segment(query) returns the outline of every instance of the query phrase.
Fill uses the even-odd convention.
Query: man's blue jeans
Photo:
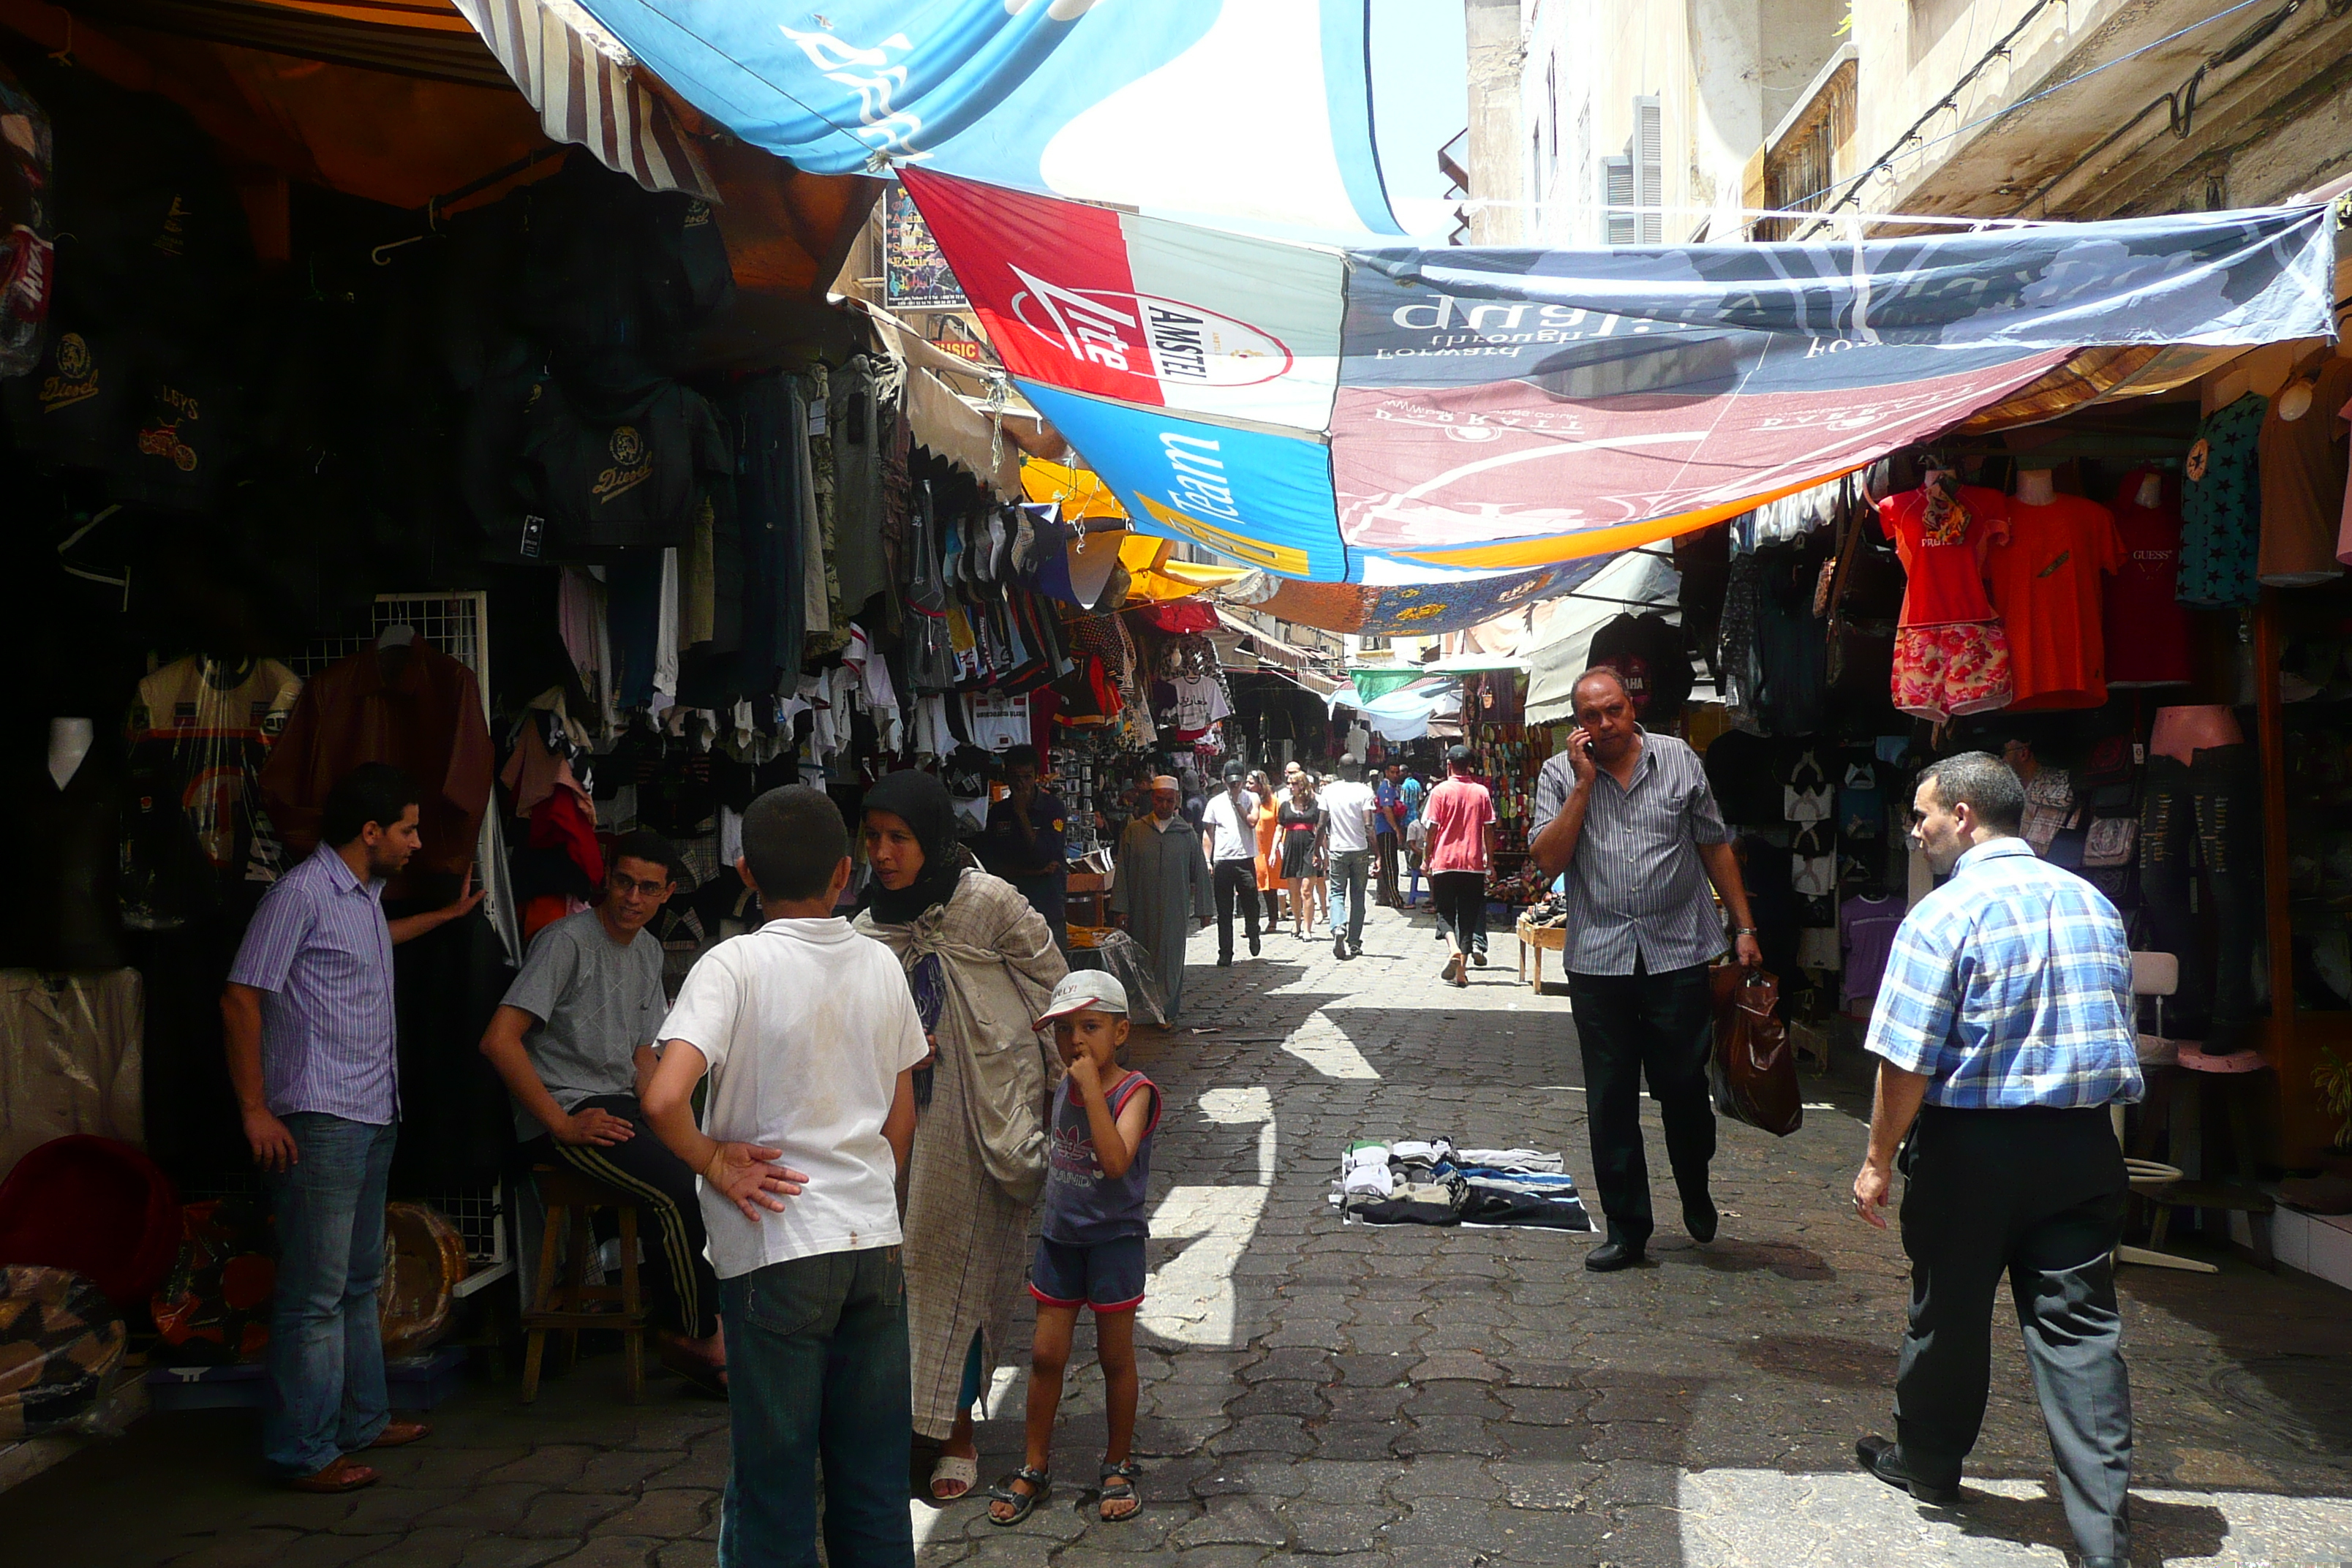
[[[816,1470],[823,1462],[826,1561],[835,1568],[912,1568],[914,1558],[908,1489],[912,1432],[907,1317],[899,1247],[823,1254],[780,1263],[719,1282],[727,1347],[732,1450],[718,1547],[719,1568],[816,1568]]]
[[[320,1112],[294,1112],[283,1117],[299,1155],[289,1170],[268,1178],[280,1249],[268,1358],[279,1401],[264,1423],[265,1458],[286,1475],[312,1475],[347,1453],[364,1448],[383,1430],[390,1415],[376,1299],[383,1268],[386,1190],[398,1125],[373,1125]]]
[[[1330,931],[1336,938],[1344,928],[1349,947],[1360,947],[1365,919],[1366,892],[1370,859],[1370,850],[1333,851],[1329,856]]]

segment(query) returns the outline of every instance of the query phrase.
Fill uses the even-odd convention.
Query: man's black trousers
[[[1703,964],[1653,973],[1641,970],[1630,975],[1568,974],[1569,995],[1581,1053],[1597,1191],[1611,1239],[1636,1247],[1645,1245],[1654,1227],[1638,1100],[1644,1076],[1661,1111],[1670,1163],[1685,1206],[1707,1195],[1707,1165],[1715,1150],[1716,1131],[1708,1075],[1713,1013],[1707,966]]]
[[[1960,1110],[1924,1107],[1899,1161],[1906,1181],[1900,1214],[1903,1243],[1913,1265],[1914,1288],[1896,1386],[1897,1440],[1913,1472],[1936,1484],[1955,1484],[1979,1435],[1988,1398],[1990,1318],[1995,1290],[2006,1273],[2053,1447],[2065,1511],[2084,1556],[2127,1558],[2126,1496],[2132,1444],[2130,1403],[2110,1255],[2119,1240],[2128,1189],[2124,1161],[2105,1109]]]
[[[1213,869],[1213,889],[1216,910],[1220,958],[1228,960],[1234,956],[1234,921],[1237,903],[1244,921],[1249,946],[1254,953],[1259,945],[1259,905],[1255,859],[1218,859]]]
[[[632,1196],[640,1206],[640,1232],[645,1260],[638,1272],[655,1323],[691,1338],[706,1338],[719,1331],[719,1284],[706,1255],[706,1234],[696,1173],[660,1141],[634,1095],[593,1097],[572,1109],[601,1109],[631,1123],[633,1137],[612,1145],[563,1145],[546,1136],[523,1145],[530,1163],[561,1163]]]

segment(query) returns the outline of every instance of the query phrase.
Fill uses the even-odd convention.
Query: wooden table
[[[1529,954],[1533,955],[1532,989],[1540,994],[1543,982],[1541,971],[1543,952],[1548,951],[1564,953],[1567,931],[1565,927],[1557,925],[1543,926],[1534,925],[1523,918],[1517,923],[1516,931],[1520,946],[1519,976],[1523,984],[1529,981]]]

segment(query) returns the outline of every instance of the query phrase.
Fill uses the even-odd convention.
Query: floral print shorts
[[[1894,704],[1902,712],[1936,721],[2005,707],[2015,696],[2010,647],[2000,621],[1900,628],[1895,642],[1891,686]]]

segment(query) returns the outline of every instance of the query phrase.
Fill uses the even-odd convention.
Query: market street
[[[1466,993],[1441,987],[1428,919],[1376,911],[1359,962],[1283,934],[1229,971],[1213,969],[1213,932],[1194,938],[1191,1015],[1176,1033],[1139,1039],[1131,1055],[1170,1094],[1153,1168],[1155,1275],[1141,1317],[1143,1512],[1110,1526],[1071,1506],[1099,1453],[1102,1401],[1084,1326],[1055,1449],[1054,1500],[1016,1531],[992,1529],[979,1502],[914,1507],[922,1563],[1243,1563],[1297,1555],[1406,1564],[2058,1564],[2067,1535],[2013,1324],[1996,1321],[1992,1405],[1960,1509],[1926,1509],[1857,1472],[1854,1436],[1885,1429],[1906,1278],[1895,1238],[1858,1225],[1846,1200],[1867,1093],[1858,1052],[1808,1086],[1807,1125],[1786,1142],[1727,1124],[1716,1170],[1724,1239],[1700,1250],[1664,1225],[1652,1267],[1597,1277],[1579,1267],[1589,1237],[1530,1231],[1341,1227],[1325,1200],[1337,1152],[1349,1138],[1448,1133],[1467,1142],[1557,1149],[1586,1178],[1584,1115],[1565,1000],[1516,984],[1508,935]],[[621,1403],[616,1358],[604,1354],[520,1406],[512,1382],[478,1381],[435,1414],[431,1441],[382,1456],[386,1483],[355,1498],[299,1497],[260,1485],[250,1420],[230,1414],[159,1415],[0,1498],[7,1560],[53,1568],[325,1568],[329,1565],[708,1564],[727,1454],[723,1411],[657,1376],[642,1408]],[[2342,1293],[2304,1274],[2267,1276],[2229,1258],[2216,1279],[2129,1268],[2121,1274],[2138,1430],[2136,1563],[2319,1564],[2352,1557],[2352,1330]],[[1020,1380],[1000,1378],[982,1435],[983,1482],[1018,1465]]]

